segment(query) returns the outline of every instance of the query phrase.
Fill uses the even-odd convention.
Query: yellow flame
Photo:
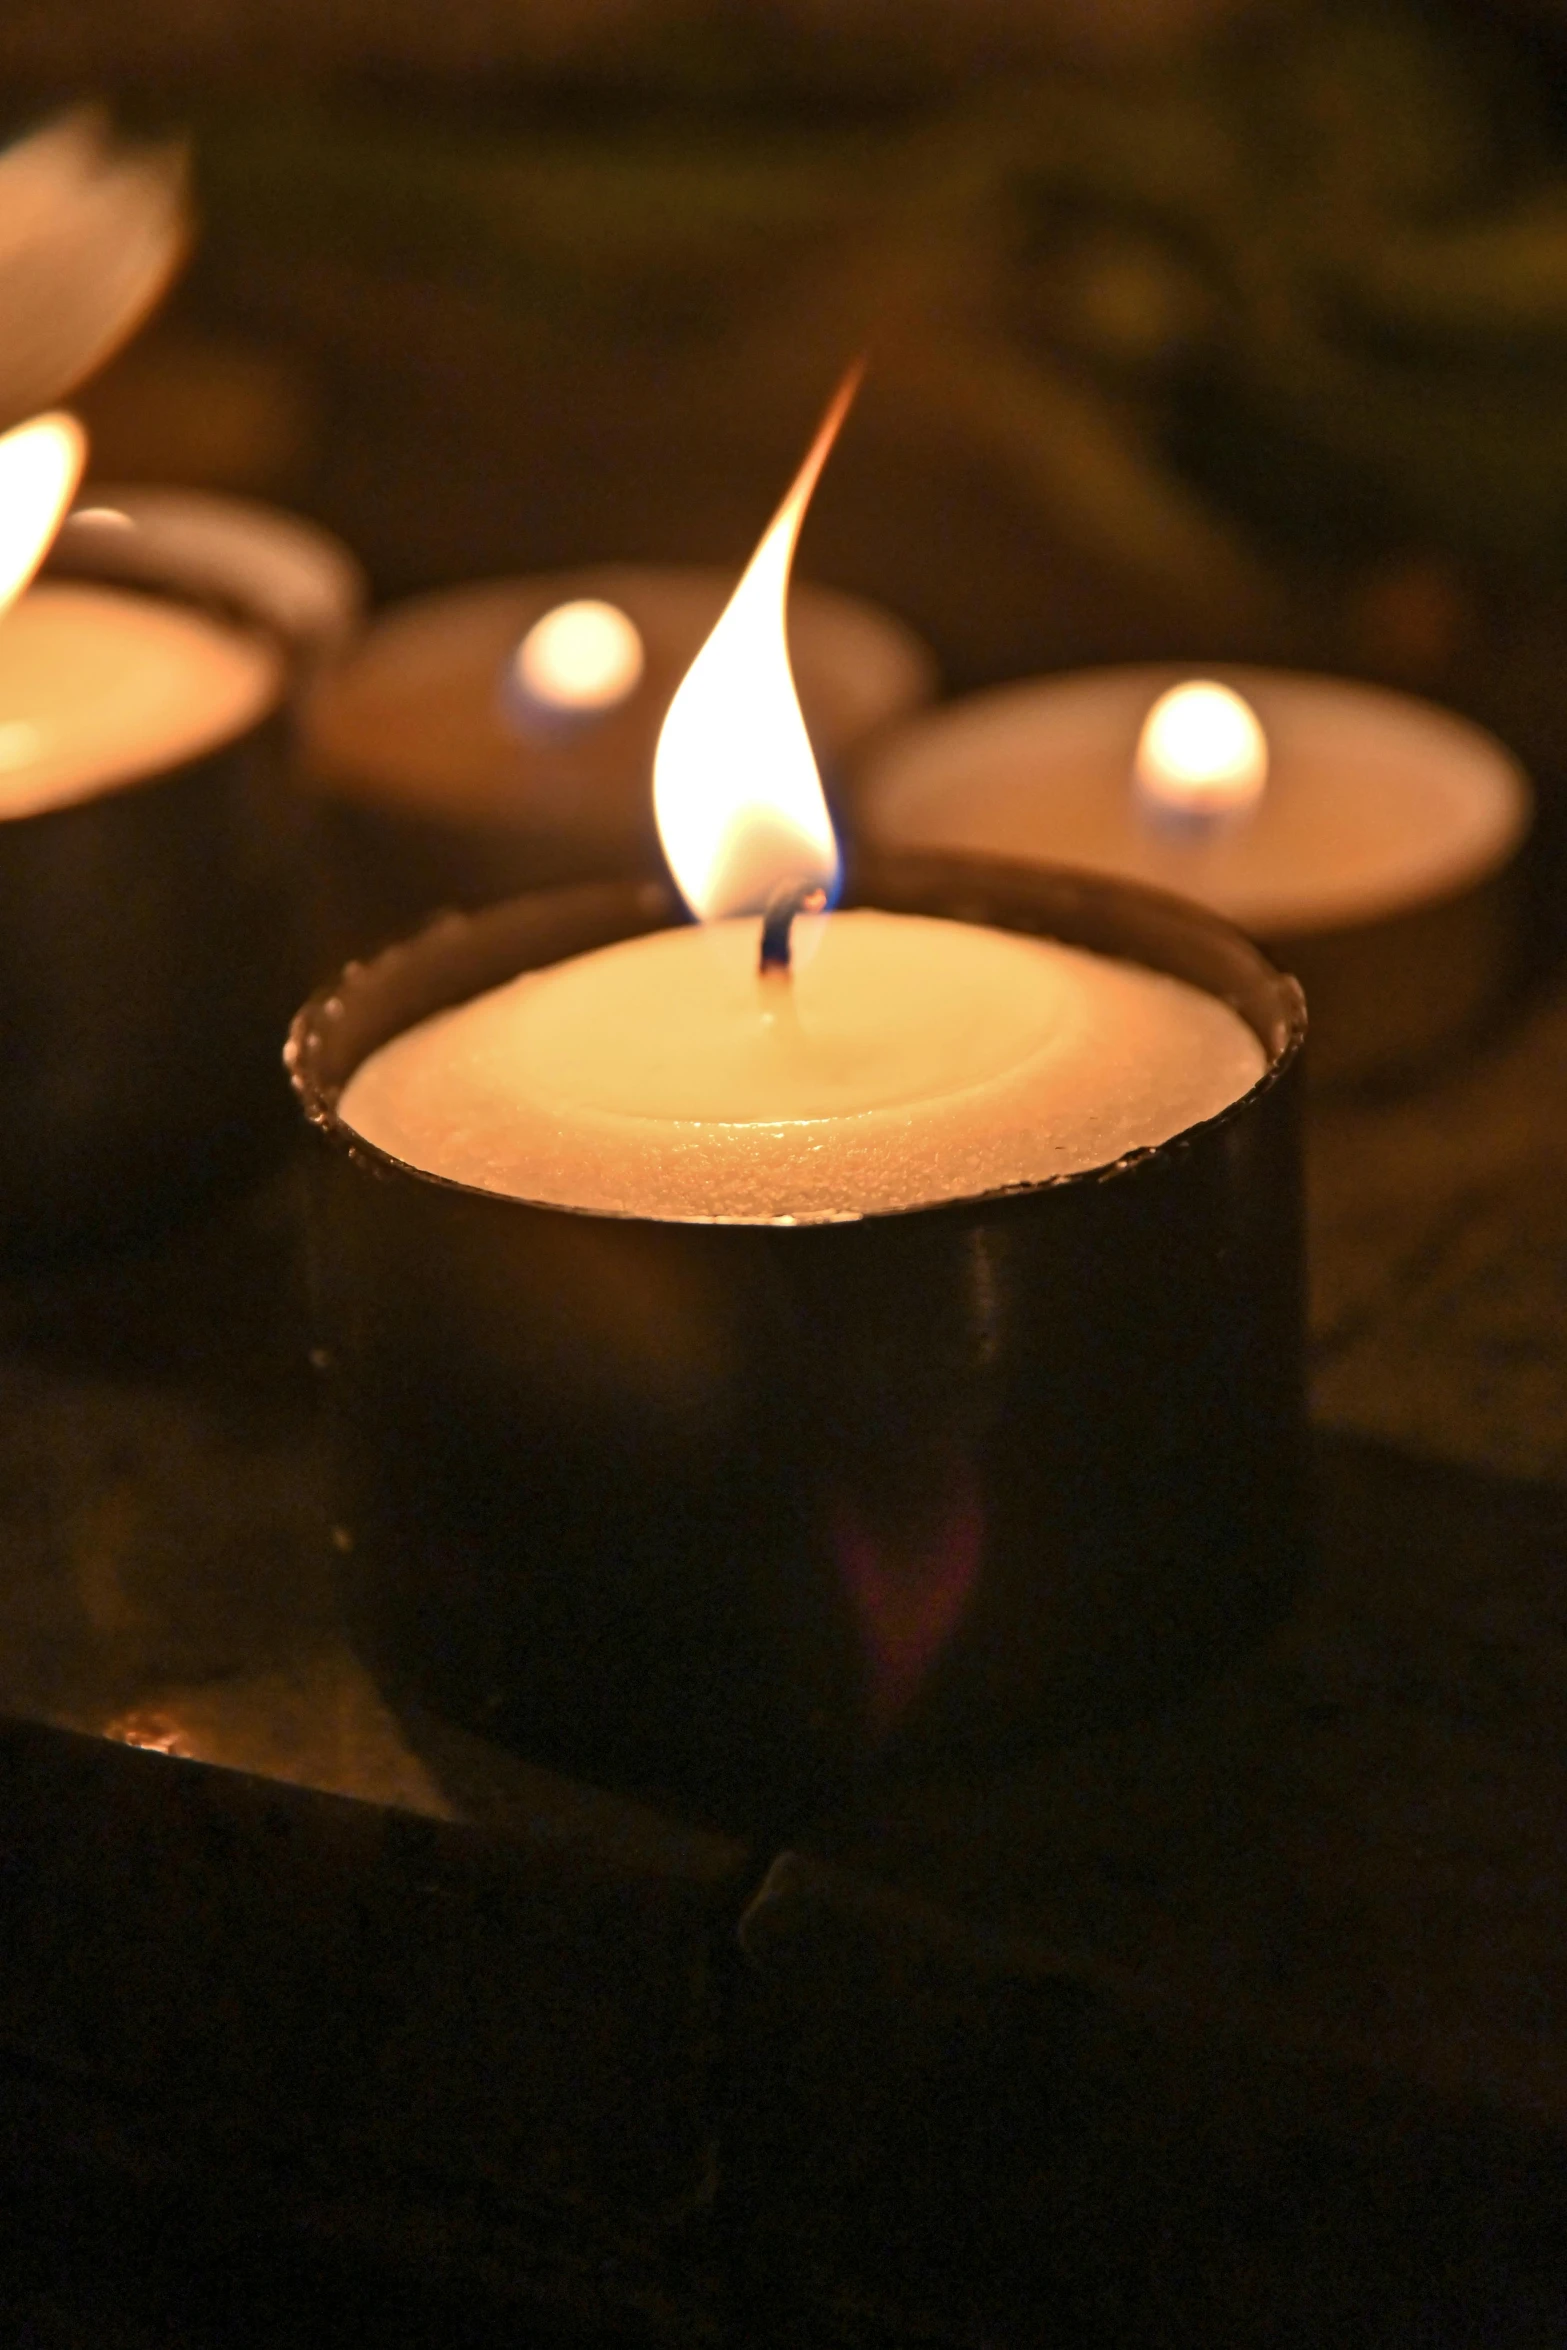
[[[796,882],[834,888],[839,852],[789,666],[785,606],[795,545],[812,492],[859,384],[863,363],[857,363],[838,388],[804,462],[733,595],[674,696],[660,735],[654,765],[654,807],[660,837],[675,880],[692,911],[703,920],[762,910],[779,885]]]
[[[63,412],[51,412],[34,418],[0,436],[0,614],[7,610],[28,584],[48,550],[80,478],[86,454],[86,435],[76,419]]]
[[[616,707],[631,694],[641,679],[645,662],[642,639],[632,619],[615,605],[600,599],[583,598],[558,605],[542,616],[524,636],[514,658],[517,680],[529,697],[545,708],[565,714],[593,715]]]
[[[1184,682],[1161,696],[1150,709],[1139,740],[1135,766],[1136,781],[1144,800],[1157,810],[1177,817],[1216,818],[1245,814],[1262,797],[1268,773],[1268,747],[1265,732],[1250,705],[1230,688],[1210,680]]]

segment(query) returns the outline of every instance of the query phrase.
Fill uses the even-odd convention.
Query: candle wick
[[[764,978],[789,981],[791,974],[791,932],[795,917],[802,912],[821,912],[827,904],[827,890],[818,882],[801,883],[797,880],[778,885],[770,897],[764,912],[760,946],[759,975]]]

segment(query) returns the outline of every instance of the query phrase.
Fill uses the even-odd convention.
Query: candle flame
[[[1136,754],[1135,778],[1144,803],[1156,814],[1203,823],[1245,815],[1261,800],[1268,773],[1268,743],[1262,725],[1248,703],[1231,689],[1214,681],[1198,680],[1180,684],[1157,699],[1145,719]]]
[[[7,610],[27,586],[47,552],[79,482],[86,454],[86,435],[77,420],[62,411],[40,415],[0,436],[0,614]]]
[[[607,600],[584,598],[558,605],[542,616],[525,634],[513,659],[517,681],[530,700],[550,711],[568,715],[596,715],[618,706],[634,691],[644,671],[642,638],[630,617]]]
[[[786,602],[794,549],[811,495],[859,384],[863,362],[851,368],[833,397],[809,451],[739,584],[674,696],[659,738],[654,765],[654,804],[658,830],[673,876],[692,912],[704,920],[762,911],[781,885],[821,886],[831,897],[839,875],[837,844],[787,657]]]

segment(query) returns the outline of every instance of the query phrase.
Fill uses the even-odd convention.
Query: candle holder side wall
[[[0,824],[0,1239],[13,1255],[118,1237],[158,1220],[287,1134],[287,1093],[277,1073],[277,1043],[300,972],[288,943],[299,821],[284,789],[284,728],[275,714],[238,740],[172,771],[86,801]]]
[[[1124,1715],[1213,1664],[1284,1606],[1301,1562],[1301,1267],[1297,1137],[1299,997],[1235,932],[1175,902],[1076,876],[910,858],[857,876],[854,900],[1044,932],[1174,970],[1234,1000],[1268,1045],[1269,1074],[1225,1115],[1095,1176],[836,1226],[675,1225],[538,1208],[417,1174],[359,1141],[335,1117],[337,1091],[368,1051],[417,1019],[527,968],[669,922],[673,904],[654,886],[566,892],[447,921],[316,998],[294,1029],[295,1083],[327,1146],[316,1157],[315,1235],[327,1396],[341,1490],[346,1589],[359,1640],[416,1741],[432,1715],[534,1756],[733,1826],[783,1833],[879,1772],[965,1773]]]
[[[167,1221],[212,1186],[281,1147],[288,1132],[288,1092],[278,1072],[277,1049],[307,969],[299,889],[308,830],[307,805],[290,787],[285,669],[275,702],[243,732],[195,757],[64,805],[0,821],[0,1113],[0,1253],[14,1260],[117,1240]],[[157,544],[130,558],[116,533],[113,561],[97,567],[78,537],[45,570],[209,612],[279,641],[268,597],[259,593],[247,610],[235,579],[215,598],[201,577],[186,581]]]

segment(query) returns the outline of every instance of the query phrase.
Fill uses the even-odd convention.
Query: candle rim
[[[167,597],[306,649],[340,653],[351,646],[361,627],[369,589],[364,567],[350,548],[318,520],[243,493],[181,484],[104,482],[95,478],[80,489],[46,557],[42,576],[86,580]]]

